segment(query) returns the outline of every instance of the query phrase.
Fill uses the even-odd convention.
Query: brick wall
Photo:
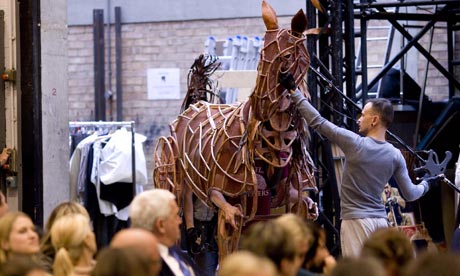
[[[158,136],[169,135],[169,123],[177,117],[182,100],[148,100],[147,95],[147,68],[180,68],[181,86],[181,95],[186,93],[186,79],[188,70],[196,57],[203,52],[204,42],[209,35],[222,40],[236,35],[257,36],[263,36],[265,29],[261,18],[248,18],[244,19],[210,21],[202,20],[182,22],[171,22],[122,25],[122,78],[123,100],[123,120],[136,122],[136,132],[146,135],[145,151],[149,176],[149,183],[152,184],[153,152]],[[93,39],[92,26],[70,26],[69,31],[69,113],[69,119],[80,121],[94,121]],[[290,18],[279,18],[279,24],[287,28]],[[116,118],[116,104],[114,99],[113,107],[114,111],[112,118]],[[113,78],[112,89],[115,90],[115,82]],[[114,42],[112,42],[112,52],[114,52]],[[115,72],[114,63],[111,71]],[[110,110],[107,104],[106,111]],[[114,56],[111,63],[115,62]],[[107,115],[108,121],[111,116]]]

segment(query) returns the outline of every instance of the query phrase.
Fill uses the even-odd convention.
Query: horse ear
[[[306,30],[307,26],[307,18],[302,9],[300,9],[291,20],[291,31],[292,31],[294,35],[299,36]]]
[[[267,30],[274,30],[278,29],[278,22],[276,13],[274,9],[264,0],[262,2],[262,16]]]

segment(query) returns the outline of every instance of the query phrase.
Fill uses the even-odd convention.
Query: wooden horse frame
[[[301,192],[306,187],[317,189],[313,174],[313,163],[307,150],[309,134],[307,126],[289,99],[289,94],[278,82],[278,73],[288,71],[293,75],[300,90],[309,98],[305,77],[309,67],[310,59],[304,43],[307,21],[302,9],[291,20],[291,30],[279,28],[276,13],[270,5],[263,0],[262,5],[262,16],[267,30],[264,39],[264,46],[261,52],[256,85],[248,101],[235,104],[219,104],[202,101],[184,99],[184,105],[188,107],[170,124],[171,136],[159,138],[154,155],[154,181],[157,188],[169,189],[176,194],[179,205],[182,206],[185,187],[192,190],[194,194],[211,208],[210,191],[217,190],[226,197],[239,200],[243,215],[236,231],[228,230],[221,209],[218,219],[218,241],[220,258],[236,250],[242,226],[254,218],[257,210],[257,185],[254,159],[262,160],[268,167],[268,174],[272,175],[275,170],[281,168],[289,168],[287,180],[298,192],[295,207],[296,212],[302,213],[308,217],[309,212]],[[192,86],[189,78],[189,94],[198,95],[190,90],[196,90],[200,81],[195,81]],[[253,203],[248,211],[248,197]],[[208,87],[209,83],[203,82],[201,88]],[[288,207],[290,201],[282,201]],[[208,69],[213,72],[214,67]]]

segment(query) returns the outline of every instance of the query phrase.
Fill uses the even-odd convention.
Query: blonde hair
[[[218,272],[218,276],[232,276],[236,275],[241,276],[254,276],[258,275],[271,276],[277,276],[277,270],[274,264],[269,259],[264,257],[260,257],[251,252],[242,250],[231,254],[224,258],[221,264]]]
[[[74,266],[81,256],[82,256],[85,245],[84,240],[92,231],[90,226],[88,217],[81,214],[69,214],[69,215],[58,218],[54,223],[50,230],[51,242],[56,252],[53,266],[54,276],[64,276],[69,275],[74,271]]]
[[[306,243],[309,249],[313,241],[313,235],[305,221],[299,216],[293,213],[287,213],[275,219],[275,223],[279,224],[282,227],[287,231],[297,245],[299,244]]]
[[[87,211],[84,206],[76,202],[62,202],[54,208],[49,217],[45,225],[45,234],[41,242],[40,247],[40,251],[51,259],[54,259],[55,254],[55,250],[51,243],[50,229],[51,229],[54,223],[57,219],[66,215],[73,214],[81,214],[89,218],[89,215]]]
[[[2,264],[6,262],[8,257],[8,251],[6,251],[3,247],[4,244],[8,242],[10,237],[13,226],[16,221],[19,217],[24,217],[30,219],[30,217],[25,213],[18,211],[16,212],[9,212],[4,215],[0,218],[0,264]]]
[[[87,211],[84,206],[79,203],[70,201],[68,202],[63,202],[56,206],[51,213],[45,225],[45,231],[49,232],[55,220],[65,215],[72,214],[82,214],[88,217],[89,219],[89,215]]]

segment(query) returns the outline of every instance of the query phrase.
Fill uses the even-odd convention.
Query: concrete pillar
[[[41,36],[42,92],[42,117],[43,151],[43,218],[45,222],[49,214],[58,203],[69,200],[69,147],[68,124],[68,93],[67,88],[68,84],[67,65],[67,0],[60,1],[50,0],[41,0]]]

